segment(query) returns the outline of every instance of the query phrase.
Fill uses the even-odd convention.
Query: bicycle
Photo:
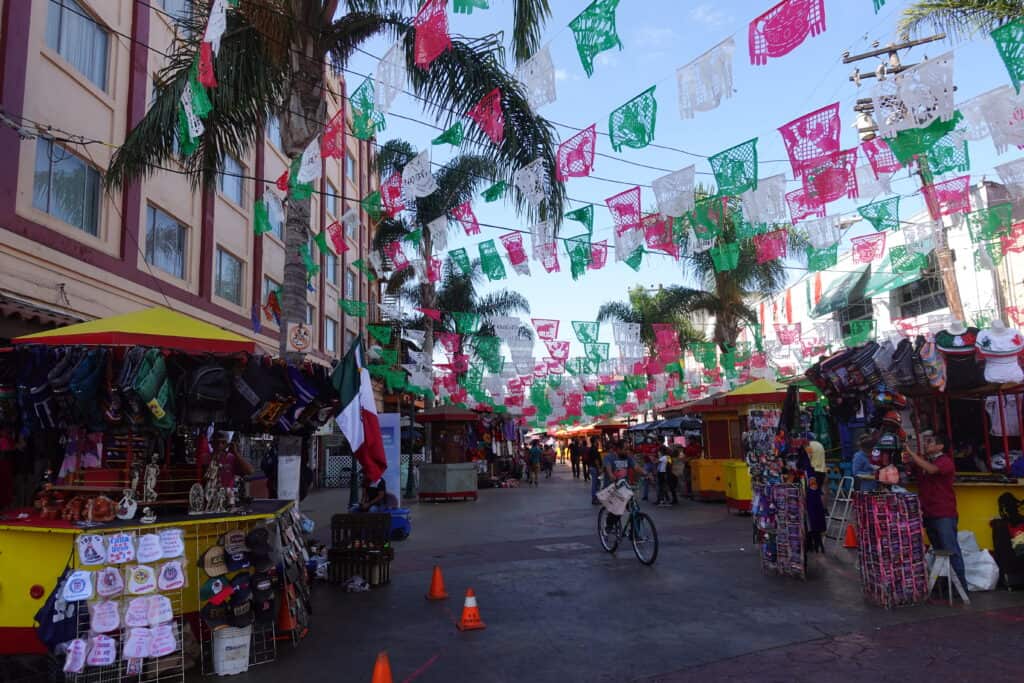
[[[598,534],[601,545],[609,553],[615,553],[622,538],[628,537],[638,560],[643,564],[649,566],[655,562],[659,547],[656,529],[652,519],[648,514],[641,512],[639,504],[636,499],[636,492],[633,490],[624,513],[608,527],[608,509],[602,505],[598,514]],[[618,488],[629,487],[628,482],[621,480],[615,484]],[[626,524],[622,524],[625,518]]]

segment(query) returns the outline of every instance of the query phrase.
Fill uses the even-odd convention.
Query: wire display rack
[[[231,531],[240,530],[247,533],[253,529],[264,524],[264,520],[251,520],[240,519],[220,521],[215,523],[203,524],[195,535],[193,542],[193,554],[197,559],[210,547],[219,543],[223,535]],[[249,665],[253,666],[273,662],[276,658],[277,645],[274,621],[266,623],[253,623],[249,652]],[[214,661],[214,641],[213,630],[199,617],[197,638],[200,648],[200,672],[205,676],[215,674]],[[209,578],[201,568],[194,566],[196,585],[201,585]],[[252,568],[230,573],[227,577],[232,578],[244,573],[252,573]],[[197,603],[191,608],[198,613],[203,606],[202,601],[197,599]],[[273,531],[276,520],[265,520],[267,527]]]
[[[128,594],[128,581],[126,578],[124,591],[119,595],[103,598],[117,604],[120,626],[106,635],[112,638],[116,644],[114,662],[103,666],[90,666],[87,662],[82,672],[66,674],[66,680],[76,683],[166,683],[183,682],[185,677],[183,630],[184,601],[182,589],[167,591],[158,591],[142,596]],[[162,657],[152,658],[123,659],[123,648],[131,629],[125,625],[123,616],[130,602],[136,598],[161,595],[169,599],[174,617],[170,623],[177,648],[171,653]],[[79,609],[78,615],[77,637],[90,642],[95,635],[91,630],[89,609]],[[137,563],[128,563],[121,565],[98,565],[82,566],[76,552],[73,559],[73,566],[77,569],[86,569],[96,572],[107,567],[115,567],[123,572]],[[132,538],[133,547],[138,547],[139,530],[118,530],[117,535],[128,533]],[[175,558],[165,558],[150,565],[157,573],[161,564]],[[116,534],[102,534],[105,543]],[[180,558],[184,566],[188,565],[188,557]],[[94,595],[94,601],[100,599]]]

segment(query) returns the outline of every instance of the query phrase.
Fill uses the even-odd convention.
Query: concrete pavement
[[[305,680],[369,681],[377,650],[387,649],[396,681],[707,681],[722,680],[799,681],[832,677],[838,680],[914,680],[925,677],[922,665],[946,680],[1001,680],[1013,670],[1023,640],[1024,602],[1015,592],[977,593],[970,609],[938,603],[887,611],[866,604],[861,597],[857,568],[848,552],[812,557],[808,582],[761,575],[756,547],[751,546],[750,517],[729,516],[722,505],[685,502],[669,509],[644,505],[657,524],[662,549],[655,567],[642,567],[627,546],[613,556],[601,551],[596,535],[596,506],[590,506],[589,487],[561,466],[538,488],[484,490],[476,503],[414,504],[412,537],[397,545],[391,585],[364,594],[347,594],[332,585],[318,584],[312,631],[296,650],[284,645],[276,662],[254,668],[239,681]],[[303,503],[303,510],[317,521],[317,535],[328,536],[330,515],[347,504],[347,491],[318,491]],[[454,628],[467,586],[475,590],[487,630],[463,633]],[[441,564],[451,599],[440,604],[423,600],[433,564]]]

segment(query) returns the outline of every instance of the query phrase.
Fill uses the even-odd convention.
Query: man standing
[[[539,440],[535,439],[532,443],[528,453],[529,477],[529,483],[534,486],[539,486],[539,475],[541,467],[542,457],[542,452]]]
[[[600,479],[601,457],[598,448],[599,441],[596,437],[591,440],[591,446],[586,450],[584,462],[588,472],[591,485],[592,504],[596,506],[599,502],[596,496],[597,492],[600,487]]]
[[[904,449],[912,473],[918,484],[918,492],[924,525],[931,543],[935,549],[950,551],[950,563],[966,593],[967,587],[964,563],[957,537],[958,514],[954,487],[955,467],[951,457],[946,451],[946,438],[925,431],[922,435],[924,456],[914,452],[908,439]]]
[[[577,480],[580,476],[580,465],[582,448],[578,439],[572,439],[569,446],[570,460],[573,478]]]

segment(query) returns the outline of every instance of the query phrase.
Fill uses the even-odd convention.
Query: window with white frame
[[[356,295],[357,288],[356,283],[356,274],[351,270],[346,270],[345,273],[344,294],[344,298],[349,299],[353,299],[357,298]]]
[[[351,181],[355,181],[355,160],[350,152],[346,151],[345,156],[345,177]]]
[[[170,15],[177,21],[185,20],[191,14],[193,7],[193,0],[160,0],[160,3],[165,13]]]
[[[185,279],[187,229],[184,225],[157,207],[149,205],[147,211],[146,245],[145,252],[146,262],[180,279]]]
[[[262,284],[261,299],[261,305],[266,305],[270,293],[278,291],[282,285],[268,276],[264,275]]]
[[[109,32],[90,16],[76,0],[49,0],[46,30],[46,45],[58,53],[97,86],[102,90],[107,90],[107,81]]]
[[[327,254],[324,259],[325,263],[325,277],[327,282],[336,285],[338,284],[337,278],[338,276],[338,257],[332,254]]]
[[[243,270],[241,260],[218,246],[216,257],[215,282],[215,292],[220,297],[235,304],[242,305],[242,294]]]
[[[338,190],[328,181],[324,198],[327,213],[332,217],[338,217]]]
[[[101,193],[99,172],[53,141],[38,137],[36,141],[36,158],[33,188],[33,206],[93,236],[98,236]]]
[[[355,241],[357,238],[356,231],[357,227],[357,223],[350,222],[345,225],[345,234],[348,239]]]
[[[312,325],[315,318],[315,308],[312,304],[307,304],[306,311],[306,325]]]
[[[324,347],[326,351],[333,354],[337,354],[337,342],[338,322],[327,316],[325,327],[325,334]]]
[[[274,147],[279,151],[283,151],[283,145],[281,137],[280,122],[278,115],[273,115],[267,119],[266,132],[267,138]]]
[[[236,159],[230,155],[225,155],[222,172],[219,175],[219,186],[221,193],[237,205],[242,206],[244,198],[244,169],[241,163]]]

